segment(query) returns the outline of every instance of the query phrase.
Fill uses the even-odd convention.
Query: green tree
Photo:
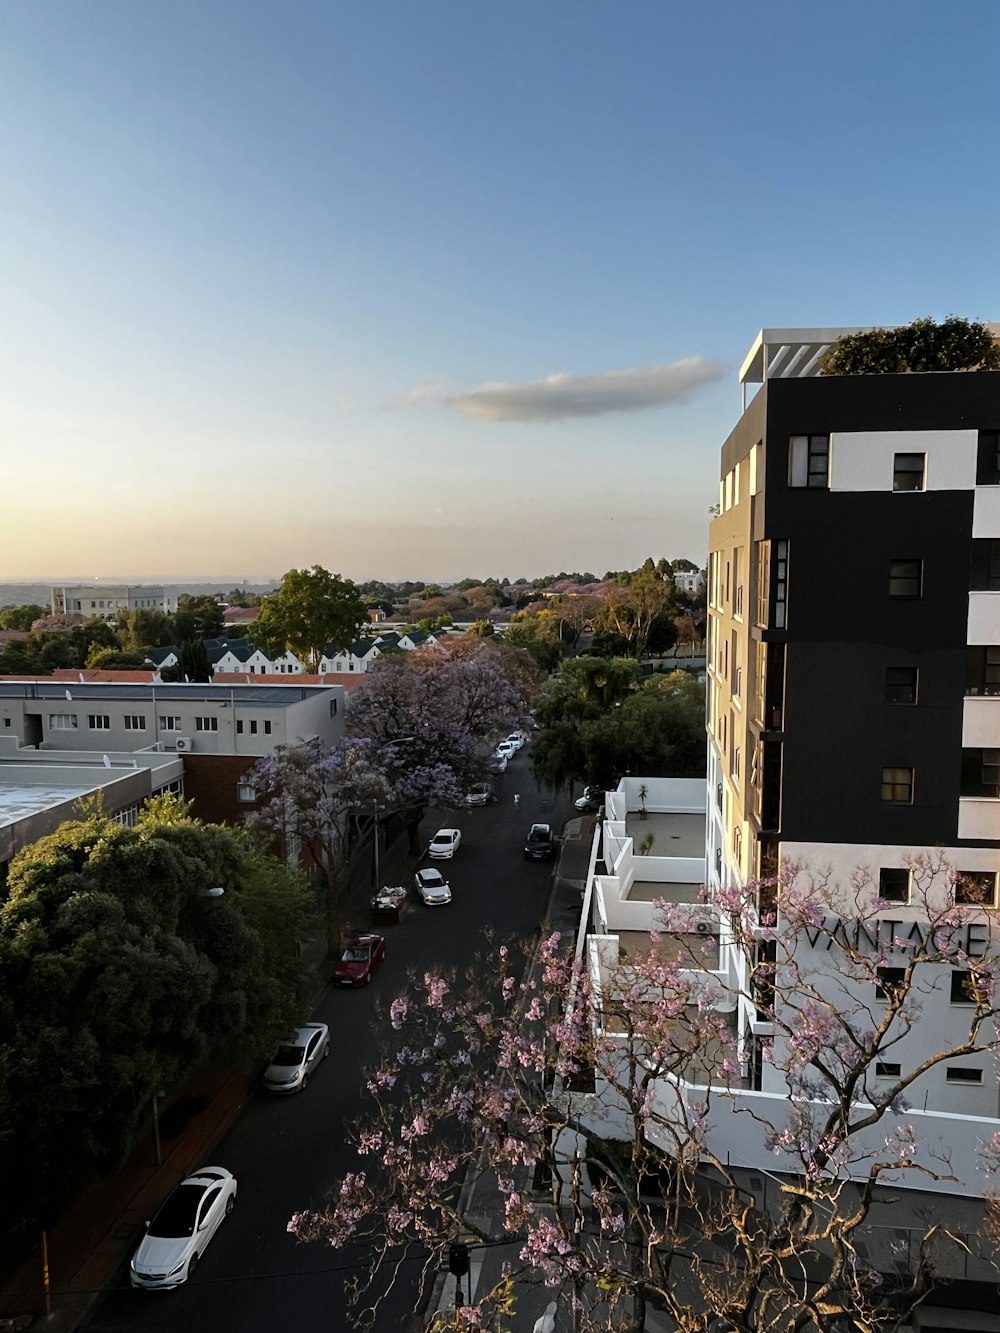
[[[280,589],[263,603],[260,615],[253,628],[254,640],[274,653],[289,649],[313,670],[317,669],[320,657],[328,643],[339,649],[346,648],[355,636],[360,625],[367,621],[367,614],[354,583],[315,564],[310,570],[292,569],[284,575]]]
[[[475,637],[482,638],[492,637],[494,634],[494,627],[489,621],[483,620],[478,620],[469,627],[468,633]]]
[[[149,665],[144,654],[140,652],[129,653],[110,648],[102,648],[94,646],[88,655],[86,663],[87,668],[99,670],[135,670],[148,669]]]
[[[180,643],[178,651],[178,663],[175,667],[166,668],[161,671],[161,678],[166,682],[208,682],[212,680],[213,669],[204,644],[201,640],[187,640]]]
[[[123,1158],[154,1091],[171,1086],[208,1053],[228,1059],[262,1055],[301,1013],[292,941],[312,915],[312,896],[303,880],[261,849],[246,831],[199,824],[175,798],[162,798],[146,807],[134,828],[126,828],[94,809],[14,856],[0,902],[0,1110],[6,1134],[0,1141],[0,1170],[7,1198],[23,1208],[57,1185],[83,1157],[107,1169]],[[216,886],[225,889],[222,898],[207,895]]]
[[[968,370],[1000,370],[1000,348],[986,325],[955,316],[950,316],[939,323],[928,317],[918,319],[907,325],[896,328],[879,328],[838,338],[818,364],[823,375],[851,375]]]
[[[172,623],[170,637],[162,642],[178,642],[188,639],[208,639],[222,636],[224,625],[222,608],[214,597],[208,595],[194,596],[185,594],[178,598],[178,609],[171,619]]]
[[[19,606],[0,609],[0,629],[9,630],[30,631],[33,621],[48,615],[48,609],[37,604],[23,604]]]

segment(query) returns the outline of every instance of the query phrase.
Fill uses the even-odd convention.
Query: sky
[[[664,0],[245,0],[3,0],[0,20],[0,579],[262,577],[317,563],[353,579],[519,577],[636,567],[646,556],[705,560],[709,506],[716,502],[720,445],[740,415],[739,366],[759,328],[900,323],[924,315],[999,320],[995,85],[1000,9],[995,0],[858,2],[683,5]]]

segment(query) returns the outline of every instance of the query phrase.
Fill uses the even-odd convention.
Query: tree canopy
[[[292,569],[284,575],[279,590],[264,601],[252,631],[254,641],[273,651],[290,650],[313,670],[317,668],[325,647],[331,644],[338,649],[345,649],[355,636],[360,626],[368,620],[366,609],[354,583],[328,571],[318,564],[309,569]]]
[[[1000,348],[986,325],[952,315],[939,323],[928,317],[918,319],[907,325],[896,328],[881,328],[843,336],[835,342],[820,361],[819,368],[823,375],[853,375],[1000,369]]]
[[[107,1169],[123,1157],[155,1090],[171,1086],[209,1051],[227,1058],[264,1054],[301,1013],[293,941],[312,911],[312,896],[301,878],[261,849],[246,833],[192,820],[183,802],[169,797],[150,802],[130,829],[94,810],[21,851],[13,858],[0,906],[0,1177],[26,1185],[20,1204],[56,1188],[71,1163],[87,1158]],[[205,896],[216,886],[225,889],[222,897]],[[19,1196],[15,1188],[4,1191],[9,1201]]]

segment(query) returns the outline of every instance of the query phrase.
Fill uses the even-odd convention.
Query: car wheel
[[[235,1202],[235,1196],[231,1195],[230,1196],[227,1201],[225,1209],[225,1216],[227,1217],[232,1213]]]
[[[304,1092],[307,1086],[308,1080],[308,1075],[303,1075],[300,1084],[300,1092]]]
[[[368,985],[371,981],[371,971],[365,973],[363,980],[363,985]]]
[[[331,1046],[328,1040],[324,1047],[323,1056],[324,1059],[328,1057],[330,1053]]]
[[[187,1268],[187,1277],[189,1280],[196,1270],[199,1257],[197,1253],[193,1253],[190,1259]]]

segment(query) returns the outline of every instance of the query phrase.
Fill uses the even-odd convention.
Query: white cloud
[[[552,421],[575,417],[594,417],[618,412],[635,411],[685,401],[702,387],[720,378],[726,372],[723,366],[700,357],[689,357],[673,363],[581,376],[562,373],[521,384],[490,382],[466,392],[447,396],[444,401],[453,410],[468,419],[482,421]],[[427,391],[431,386],[420,386],[410,394],[410,401],[421,402],[434,395]]]
[[[402,395],[402,400],[406,405],[419,406],[431,401],[439,400],[444,394],[448,382],[443,378],[437,378],[417,385]]]

